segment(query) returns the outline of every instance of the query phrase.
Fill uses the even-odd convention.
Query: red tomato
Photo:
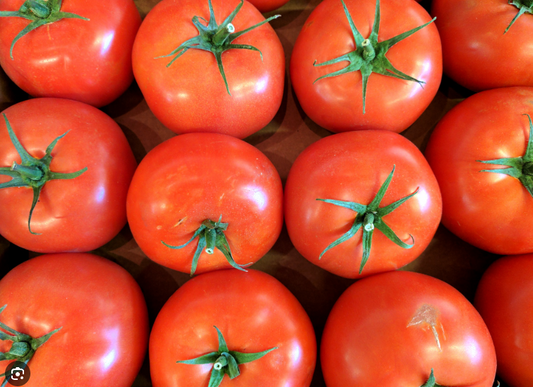
[[[437,182],[429,166],[416,146],[401,135],[386,131],[357,131],[337,134],[321,139],[304,150],[295,161],[289,173],[285,189],[285,219],[290,238],[296,249],[309,261],[333,273],[344,277],[355,278],[379,272],[396,269],[414,260],[427,247],[438,227],[441,215],[441,199]],[[396,170],[380,205],[380,209],[417,192],[392,212],[383,216],[382,221],[392,229],[403,243],[414,245],[410,249],[398,246],[380,230],[376,221],[368,260],[361,271],[365,242],[363,236],[364,224],[360,227],[354,236],[326,251],[328,247],[352,229],[354,223],[371,211],[358,212],[351,209],[317,200],[328,199],[353,202],[368,206],[377,195],[378,191],[390,175],[394,166]]]
[[[533,254],[502,257],[491,265],[483,275],[476,292],[475,305],[486,323],[494,341],[498,362],[498,374],[508,385],[513,387],[533,385],[533,371],[531,367],[533,356]]]
[[[0,64],[11,79],[21,88],[34,97],[56,97],[78,100],[99,107],[110,103],[125,91],[133,80],[131,53],[133,42],[141,21],[139,13],[133,1],[129,0],[104,0],[100,1],[70,0],[63,0],[60,11],[72,13],[90,20],[75,18],[66,18],[39,27],[23,36],[15,43],[11,52],[13,40],[31,21],[22,17],[1,17],[0,30]],[[17,11],[25,2],[21,0],[5,0],[1,2],[0,11]],[[44,6],[59,2],[57,0],[39,1]]]
[[[260,12],[264,13],[269,12],[281,7],[282,6],[288,2],[290,0],[247,0],[256,7]]]
[[[533,88],[518,88],[503,88],[481,92],[470,97],[453,108],[439,123],[432,134],[425,153],[439,183],[443,198],[443,224],[452,232],[467,242],[479,248],[498,254],[517,254],[533,252],[533,236],[530,231],[533,227],[533,196],[520,180],[504,173],[512,171],[509,166],[479,162],[508,158],[521,157],[525,155],[530,131],[530,124],[525,114],[533,114]],[[503,173],[483,172],[490,169],[497,170]],[[532,174],[524,169],[524,177]]]
[[[297,299],[279,282],[273,277],[260,271],[251,270],[246,273],[235,270],[223,270],[200,275],[188,281],[171,296],[156,318],[150,337],[150,367],[153,386],[207,387],[213,364],[198,365],[177,363],[219,350],[219,343],[216,327],[221,331],[230,352],[256,353],[275,348],[257,360],[240,365],[240,376],[230,381],[228,376],[223,376],[220,386],[245,387],[309,387],[312,378],[316,359],[316,341],[314,331],[309,318]]]
[[[406,80],[374,73],[369,75],[364,107],[363,102],[363,84],[360,70],[322,79],[319,78],[346,68],[350,63],[345,59],[335,64],[315,66],[354,51],[361,52],[364,42],[357,49],[341,0],[324,0],[315,8],[305,23],[295,43],[290,64],[291,80],[299,102],[307,115],[318,124],[331,131],[338,132],[362,129],[381,129],[401,132],[413,123],[427,107],[437,92],[442,77],[442,61],[439,34],[434,24],[428,25],[390,48],[385,56],[396,69],[420,81]],[[428,13],[415,1],[395,0],[382,0],[380,8],[381,12],[380,25],[377,41],[381,43],[430,21]],[[363,1],[347,0],[345,4],[362,39],[369,37],[375,18],[376,2],[368,0]],[[378,71],[376,59],[370,62],[374,72]],[[383,70],[387,75],[392,73],[388,70]]]
[[[50,171],[58,173],[71,173],[86,170],[77,177],[67,180],[50,180],[43,186],[28,225],[34,192],[30,187],[11,187],[0,189],[0,234],[13,243],[28,250],[39,252],[88,251],[98,248],[112,239],[126,225],[126,195],[136,164],[132,151],[120,127],[108,116],[94,107],[75,101],[50,98],[41,98],[21,102],[5,110],[0,117],[0,170],[0,184],[9,184],[13,178],[5,175],[15,161],[20,164],[21,158],[8,134],[6,118],[23,148],[36,159],[44,158],[47,147],[60,136],[51,153]]]
[[[127,387],[131,386],[142,364],[148,341],[148,321],[146,305],[139,286],[127,271],[113,262],[91,254],[70,253],[44,255],[24,262],[8,273],[0,282],[0,305],[7,305],[0,315],[0,322],[23,334],[36,338],[46,335],[59,328],[42,346],[37,349],[28,364],[31,375],[25,387],[59,387],[107,385]],[[8,351],[12,344],[5,340],[1,344],[1,351]],[[0,366],[3,371],[9,363],[4,360]]]
[[[283,95],[285,64],[283,48],[273,28],[266,23],[240,36],[231,43],[238,45],[252,45],[261,52],[245,49],[229,49],[221,54],[221,61],[227,81],[227,90],[214,53],[192,48],[170,64],[174,56],[165,57],[187,40],[198,36],[198,30],[191,20],[196,15],[199,19],[198,23],[205,27],[210,19],[208,0],[163,0],[152,9],[143,21],[133,48],[133,65],[135,77],[150,109],[161,122],[176,133],[201,132],[217,132],[243,138],[259,130],[268,124],[279,109]],[[245,1],[232,23],[236,34],[265,20],[259,11]],[[239,4],[239,0],[212,0],[216,23],[224,21]]]
[[[518,14],[519,9],[507,0],[433,0],[431,13],[437,17],[436,21],[442,41],[444,68],[445,73],[460,84],[471,90],[476,91],[511,86],[533,86],[533,75],[531,71],[533,64],[533,52],[527,48],[533,43],[533,16],[527,13],[519,17],[509,29],[505,32],[513,20]],[[512,3],[527,3],[517,0]]]
[[[199,272],[230,267],[228,260],[220,249],[215,248],[211,255],[203,251],[198,238],[191,240],[204,221],[225,223],[228,230],[220,230],[226,239],[236,264],[240,266],[255,262],[270,250],[280,234],[283,221],[282,207],[283,195],[280,177],[273,165],[264,154],[250,144],[236,138],[216,133],[192,133],[171,138],[150,151],[141,162],[133,178],[127,200],[128,221],[133,235],[139,246],[148,257],[163,265],[182,272]],[[197,269],[191,263],[196,250],[200,254]],[[181,246],[190,240],[189,244],[180,249],[173,249],[168,246]]]
[[[432,370],[438,386],[492,387],[496,370],[496,359],[494,347],[489,331],[475,308],[460,292],[444,282],[419,273],[397,271],[373,276],[358,281],[346,290],[335,304],[327,320],[322,339],[320,356],[324,378],[328,387],[369,386],[395,387],[400,386],[422,386],[429,378]]]

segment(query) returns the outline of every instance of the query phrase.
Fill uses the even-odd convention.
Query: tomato
[[[327,387],[355,385],[363,387],[370,386],[421,386],[433,376],[438,386],[455,386],[492,387],[496,370],[496,359],[494,347],[490,334],[478,312],[462,294],[446,283],[424,274],[402,271],[397,271],[372,276],[358,281],[347,289],[335,304],[327,320],[322,337],[320,358]]]
[[[388,49],[386,41],[431,21],[427,12],[415,1],[395,0],[384,0],[380,3],[373,0],[358,1],[324,0],[315,8],[305,23],[295,43],[290,62],[290,74],[293,87],[302,108],[313,121],[330,131],[339,132],[363,129],[379,129],[401,132],[413,123],[423,112],[436,94],[442,77],[442,61],[439,35],[434,23],[427,25]],[[359,34],[352,32],[343,6],[344,2]],[[380,10],[379,26],[374,25],[376,8]],[[392,76],[392,67],[396,69],[396,73],[401,79]],[[337,71],[350,71],[335,76]],[[360,58],[368,56],[368,62]],[[341,60],[333,64],[336,57]]]
[[[211,9],[211,0],[162,0],[150,11],[142,23],[133,48],[133,66],[135,77],[150,109],[163,124],[176,133],[203,132],[217,132],[243,138],[261,129],[270,122],[279,109],[283,95],[285,64],[283,48],[273,28],[266,23],[233,39],[245,30],[265,20],[259,11],[249,3],[236,0],[213,0]],[[219,31],[212,25],[223,21],[242,5],[231,24],[235,31],[213,49],[219,56],[194,46],[183,50],[178,58],[173,51],[190,39],[198,39],[206,46],[212,38],[199,39],[199,32],[207,26]],[[243,49],[252,45],[255,49]],[[210,17],[210,9],[215,13]],[[228,23],[221,23],[221,28]]]
[[[223,374],[228,371],[226,367],[221,368],[222,378],[221,386],[242,387],[246,386],[269,387],[309,387],[312,378],[316,359],[316,341],[314,331],[308,316],[300,304],[287,288],[268,274],[251,269],[246,273],[235,270],[221,270],[200,275],[188,281],[174,293],[160,311],[152,328],[149,346],[151,376],[154,387],[172,386],[179,385],[183,387],[207,387],[214,366],[210,364],[199,365],[182,363],[220,349],[219,330],[229,350],[249,354],[270,351],[257,359],[239,366],[241,375],[231,380]]]
[[[66,253],[39,256],[23,263],[11,270],[0,282],[0,304],[5,306],[0,316],[0,323],[22,334],[32,336],[24,344],[46,335],[49,339],[38,348],[28,362],[31,375],[25,387],[52,387],[110,385],[127,387],[131,386],[142,364],[148,341],[148,321],[146,304],[139,286],[126,270],[112,262],[92,254]],[[9,351],[13,344],[4,339],[1,346],[1,351]],[[2,370],[6,369],[8,361],[1,361]]]
[[[401,135],[387,131],[369,131],[341,133],[326,137],[311,145],[298,156],[289,173],[285,189],[285,217],[288,233],[295,248],[309,261],[333,273],[344,277],[355,278],[379,272],[396,269],[412,261],[425,250],[435,233],[441,219],[441,199],[438,184],[429,166],[416,146]],[[390,183],[376,209],[369,208],[389,178]],[[368,207],[362,209],[345,207],[339,204],[324,202],[325,199],[359,204]],[[381,213],[387,207],[401,200],[405,201],[390,213]],[[387,224],[396,236],[386,235]],[[355,234],[335,246],[351,231]],[[371,215],[375,220],[371,225],[367,220]],[[365,249],[369,255],[364,259]],[[371,248],[366,246],[371,241]]]
[[[466,2],[462,0],[433,0],[431,14],[437,17],[436,21],[442,41],[444,70],[447,75],[460,84],[471,90],[476,91],[512,86],[533,86],[533,75],[530,70],[533,65],[533,53],[526,48],[532,44],[533,28],[533,16],[527,13],[520,16],[510,25],[519,12],[518,5],[528,3],[527,1],[517,0],[512,1],[502,0],[473,0]]]
[[[84,0],[37,0],[32,2],[20,0],[4,0],[0,7],[0,41],[0,64],[11,79],[21,88],[34,97],[56,97],[78,100],[99,107],[110,103],[125,91],[133,80],[131,53],[134,39],[141,22],[140,14],[132,0],[105,0],[88,2]],[[17,40],[17,35],[32,23],[45,23],[48,19],[44,15],[40,18],[35,16],[55,5],[60,7],[61,12],[74,14],[85,19],[71,17],[49,22],[36,28]],[[2,15],[2,12],[16,12],[23,6],[31,10],[26,12],[36,20],[14,15]]]
[[[475,300],[475,305],[486,323],[494,341],[498,362],[498,374],[508,385],[513,387],[531,385],[533,381],[533,371],[530,366],[533,359],[533,347],[532,343],[533,331],[533,321],[532,317],[533,305],[533,254],[510,256],[499,259],[492,264],[483,275],[477,289]]]
[[[427,158],[439,182],[443,198],[443,214],[442,223],[452,232],[470,244],[496,254],[519,254],[533,252],[533,236],[530,231],[533,227],[533,201],[531,185],[531,171],[527,171],[531,161],[531,155],[526,157],[526,149],[531,130],[531,125],[526,114],[533,114],[533,89],[516,87],[483,91],[468,98],[454,107],[439,123],[432,134],[425,152]],[[524,161],[521,180],[506,173],[518,172],[517,168],[499,164],[497,160],[516,157]]]
[[[163,265],[182,272],[196,273],[233,266],[240,269],[262,257],[273,245],[280,234],[283,221],[283,194],[280,177],[273,165],[263,153],[248,143],[230,136],[214,133],[191,133],[172,138],[157,146],[145,156],[134,175],[127,199],[127,211],[130,228],[138,245],[149,258]]]
[[[136,164],[133,153],[120,127],[108,116],[92,106],[76,101],[51,98],[39,98],[18,103],[3,111],[0,120],[0,233],[12,243],[29,250],[39,252],[89,251],[98,248],[112,239],[126,225],[126,195]],[[35,182],[39,187],[34,188],[26,183],[21,188],[15,185],[21,178],[11,171],[13,163],[29,165],[22,160],[20,153],[27,153],[33,164],[37,159],[48,160],[49,168],[41,164],[34,167],[34,173],[40,176]],[[20,143],[23,150],[18,151],[8,133],[7,122]],[[46,180],[50,172],[57,175],[58,179]],[[69,179],[61,179],[69,174],[74,175]],[[49,172],[39,173],[46,167]],[[51,152],[47,152],[48,147],[52,148]]]
[[[282,6],[288,2],[290,0],[247,0],[256,7],[260,12],[264,13],[269,12],[281,7]]]

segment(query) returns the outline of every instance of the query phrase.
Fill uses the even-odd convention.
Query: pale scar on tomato
[[[429,328],[431,331],[434,337],[439,351],[442,352],[441,341],[438,330],[441,330],[442,339],[445,340],[444,328],[442,324],[439,320],[440,315],[439,310],[432,306],[428,304],[422,304],[416,311],[411,320],[406,327],[411,327],[415,326],[425,330],[425,329]]]

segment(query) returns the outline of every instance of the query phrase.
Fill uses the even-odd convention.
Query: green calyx
[[[434,370],[432,369],[429,377],[425,384],[424,384],[420,387],[445,387],[436,383],[436,380],[434,374]]]
[[[341,75],[352,72],[360,71],[362,78],[363,106],[363,113],[365,113],[366,107],[366,95],[368,80],[371,74],[375,73],[403,80],[416,82],[422,86],[424,82],[416,79],[406,74],[395,68],[387,58],[386,54],[391,47],[397,43],[405,39],[433,22],[435,18],[429,22],[382,42],[378,42],[378,36],[380,25],[380,0],[377,0],[375,14],[374,23],[369,37],[366,40],[357,29],[349,12],[343,0],[341,0],[345,14],[348,20],[357,48],[353,51],[322,63],[314,62],[313,66],[325,66],[345,61],[349,62],[349,65],[340,70],[327,74],[316,79],[314,83],[322,79]]]
[[[18,11],[0,11],[0,17],[21,17],[32,21],[13,39],[10,50],[10,56],[13,60],[13,49],[16,42],[25,35],[30,32],[43,25],[53,23],[62,19],[69,18],[73,18],[85,20],[90,20],[76,14],[61,11],[62,0],[26,0],[19,9]]]
[[[4,188],[19,187],[30,187],[33,191],[33,199],[28,220],[28,229],[31,234],[39,235],[31,230],[31,220],[34,209],[39,200],[41,190],[48,181],[59,179],[72,179],[78,177],[87,170],[87,168],[71,173],[58,173],[50,170],[50,164],[52,160],[52,152],[55,146],[60,139],[65,136],[68,132],[56,138],[46,149],[45,155],[42,159],[37,159],[31,156],[23,147],[16,136],[5,114],[3,114],[9,135],[11,140],[21,159],[21,165],[14,161],[11,167],[0,167],[0,175],[6,175],[11,177],[11,180],[0,184],[0,189]]]
[[[508,31],[518,18],[522,15],[526,13],[533,14],[533,0],[508,0],[508,4],[515,6],[518,10],[518,12],[512,20],[506,29],[505,28],[504,34],[508,32]]]
[[[173,246],[161,241],[166,246],[172,249],[180,249],[190,244],[194,240],[198,237],[198,244],[192,261],[190,274],[191,276],[195,273],[200,255],[203,251],[210,255],[214,253],[214,249],[216,248],[222,252],[230,265],[236,269],[243,271],[247,271],[243,267],[236,263],[232,256],[229,244],[224,233],[228,226],[228,223],[221,223],[222,215],[221,215],[218,221],[214,222],[208,219],[204,220],[199,228],[194,233],[191,239],[184,244],[177,246]]]
[[[235,17],[243,5],[243,0],[221,24],[217,24],[212,5],[211,0],[208,0],[210,16],[209,21],[197,16],[192,17],[192,22],[198,30],[198,35],[184,42],[169,54],[157,57],[154,59],[170,57],[174,58],[166,65],[168,67],[189,49],[198,49],[211,52],[215,56],[218,67],[226,87],[228,94],[231,95],[222,63],[222,53],[231,49],[243,49],[256,51],[260,54],[261,60],[263,59],[261,51],[255,47],[250,45],[231,43],[238,37],[268,22],[281,16],[282,15],[275,15],[263,21],[244,30],[236,32],[232,22]],[[204,26],[200,21],[200,19],[208,23]]]
[[[274,350],[278,348],[276,347],[261,352],[253,353],[246,353],[234,351],[230,351],[222,334],[219,329],[215,326],[218,336],[219,347],[217,351],[206,354],[193,359],[187,360],[177,361],[177,363],[194,365],[205,364],[213,364],[208,387],[218,387],[221,383],[225,374],[229,376],[230,379],[234,379],[240,375],[239,365],[257,360]]]
[[[29,335],[21,333],[0,322],[0,340],[4,341],[7,340],[13,343],[8,352],[0,352],[0,361],[10,360],[23,362],[27,364],[31,359],[37,350],[39,348],[49,340],[51,336],[58,332],[61,328],[56,329],[45,335],[38,338],[34,338]],[[7,382],[7,378],[6,377],[1,386],[5,386]],[[0,313],[3,312],[7,305],[0,308]],[[1,376],[6,376],[4,372]]]
[[[531,118],[528,114],[523,114],[528,117],[529,123],[529,136],[525,154],[520,157],[503,158],[483,161],[481,160],[476,160],[482,163],[506,166],[508,168],[503,168],[483,170],[479,172],[500,173],[505,174],[520,180],[520,181],[533,198],[533,124]]]
[[[363,230],[363,253],[359,271],[360,275],[370,256],[373,233],[376,228],[380,231],[390,240],[400,247],[408,249],[414,246],[414,237],[410,235],[413,244],[409,244],[402,241],[394,232],[383,220],[382,218],[394,211],[402,204],[413,196],[418,192],[418,188],[413,193],[386,206],[380,208],[379,206],[390,184],[395,170],[395,165],[388,177],[382,185],[373,199],[370,204],[366,205],[354,202],[325,199],[317,199],[317,200],[353,210],[357,214],[350,230],[332,243],[320,254],[319,259],[329,250],[354,236],[361,227]]]

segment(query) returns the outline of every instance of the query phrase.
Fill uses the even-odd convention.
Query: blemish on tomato
[[[187,220],[187,216],[186,216],[183,218],[179,219],[177,223],[172,227],[175,227],[180,226],[181,224]]]
[[[416,326],[423,329],[430,329],[434,337],[439,351],[442,352],[441,340],[437,329],[438,327],[442,333],[442,337],[445,341],[444,329],[442,324],[439,320],[440,314],[439,310],[431,305],[427,304],[423,304],[422,306],[418,308],[410,321],[407,326],[408,327]]]

